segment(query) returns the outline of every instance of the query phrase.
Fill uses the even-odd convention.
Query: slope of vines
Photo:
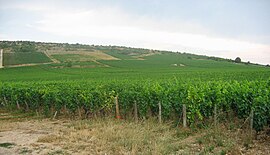
[[[137,103],[140,117],[147,117],[150,113],[154,116],[158,114],[158,102],[161,102],[162,108],[162,115],[164,119],[169,119],[175,117],[179,117],[182,111],[182,105],[186,103],[187,109],[187,118],[189,123],[193,123],[197,120],[203,120],[213,116],[213,111],[215,104],[220,112],[233,113],[240,118],[247,118],[252,108],[254,111],[254,128],[258,131],[262,129],[270,123],[270,80],[248,81],[226,81],[204,82],[190,82],[182,83],[175,80],[170,80],[163,82],[146,81],[142,82],[111,82],[107,83],[87,82],[46,82],[28,83],[24,82],[12,83],[0,83],[0,102],[2,106],[14,109],[18,108],[29,111],[36,111],[41,112],[47,115],[51,115],[56,111],[61,114],[61,112],[67,112],[71,114],[76,114],[78,109],[83,109],[79,112],[89,115],[93,115],[103,113],[109,113],[113,115],[115,106],[114,97],[118,96],[122,116],[127,115],[133,112],[133,106],[135,102]]]

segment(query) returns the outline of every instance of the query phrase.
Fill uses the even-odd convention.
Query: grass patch
[[[34,115],[35,117],[35,113],[31,112],[24,113],[21,111],[15,111],[17,112],[12,112],[10,113],[5,116],[0,116],[0,121],[9,120],[14,120],[27,119],[31,118],[32,119]]]
[[[59,136],[55,135],[48,135],[38,138],[37,142],[46,143],[51,143],[55,142],[59,140]]]
[[[0,147],[7,148],[11,148],[16,144],[7,142],[5,143],[0,143]]]
[[[32,151],[25,147],[21,149],[20,150],[19,154],[30,154]]]
[[[96,150],[102,151],[98,153],[116,154],[120,153],[121,154],[170,154],[178,151],[184,147],[181,143],[181,139],[187,136],[187,131],[180,132],[178,128],[172,127],[173,125],[169,123],[159,124],[155,121],[149,120],[138,123],[131,122],[127,121],[117,120],[107,118],[105,119],[101,119],[89,121],[89,120],[82,121],[76,122],[69,126],[71,132],[64,133],[62,138],[70,143],[67,147],[74,147],[75,150],[82,146],[83,144],[87,145],[95,143]],[[91,148],[92,147],[87,147],[83,149]],[[78,145],[75,143],[79,141]]]
[[[221,127],[217,127],[217,129],[210,128],[205,132],[203,133],[206,133],[202,135],[198,137],[197,136],[195,143],[199,144],[203,149],[201,153],[200,151],[200,154],[207,154],[211,153],[216,154],[225,154],[229,152],[233,154],[239,151],[236,147],[236,146],[240,144],[237,144],[240,137],[237,136],[240,136],[235,134],[238,134],[232,131],[231,132],[226,129]]]
[[[48,155],[61,155],[68,154],[62,150],[58,150],[48,153]]]

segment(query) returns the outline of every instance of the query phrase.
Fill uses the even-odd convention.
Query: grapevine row
[[[13,109],[19,108],[24,110],[41,112],[46,115],[50,115],[56,111],[61,114],[64,111],[74,115],[79,108],[81,113],[88,115],[93,115],[103,113],[114,113],[115,104],[113,99],[118,96],[121,114],[125,116],[133,112],[133,106],[135,102],[138,106],[138,112],[140,117],[148,117],[149,113],[155,117],[158,113],[158,102],[160,102],[162,107],[162,118],[169,119],[181,115],[183,103],[187,106],[187,121],[191,124],[198,120],[203,120],[213,116],[213,110],[216,105],[220,112],[233,113],[239,118],[247,118],[252,110],[254,111],[254,127],[257,131],[262,130],[264,126],[269,125],[270,121],[270,80],[261,81],[226,81],[182,83],[176,81],[156,82],[147,81],[143,82],[111,82],[106,84],[102,83],[86,82],[46,82],[28,83],[24,82],[8,83],[0,83],[0,103],[4,106]]]

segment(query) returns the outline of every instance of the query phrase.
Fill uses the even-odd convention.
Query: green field
[[[72,62],[72,65],[91,66],[97,66],[90,68],[71,68],[73,67],[54,68],[58,66],[65,66],[65,63],[33,66],[29,67],[15,68],[5,68],[0,71],[1,72],[0,77],[1,81],[25,81],[48,80],[80,80],[97,81],[126,80],[159,80],[157,81],[176,78],[183,81],[198,80],[204,81],[233,80],[247,80],[268,79],[270,74],[269,69],[263,66],[236,64],[231,62],[221,61],[190,59],[186,58],[184,54],[165,53],[163,54],[155,55],[144,57],[145,60],[97,60],[102,64],[109,66],[107,67],[103,67],[95,62],[91,61],[85,62]],[[185,66],[180,66],[181,64]]]
[[[252,80],[263,79],[265,80],[269,78],[269,69],[262,67],[256,67],[240,65],[235,65],[235,67],[231,64],[216,62],[218,63],[213,62],[212,68],[203,68],[200,62],[192,67],[176,67],[169,64],[158,64],[158,61],[154,62],[149,62],[138,60],[117,60],[113,61],[101,62],[108,65],[112,67],[79,68],[54,68],[62,64],[42,65],[28,67],[12,68],[5,68],[0,71],[0,78],[2,82],[6,81],[34,81],[38,80],[43,81],[58,80],[73,80],[102,81],[106,82],[114,80],[129,80],[133,81],[146,80],[165,80],[177,78],[182,80],[180,81],[187,81],[198,80],[202,81],[235,80]],[[73,65],[96,65],[92,62],[85,62],[83,63],[73,63]],[[225,66],[222,69],[218,68],[219,64],[220,67]],[[203,64],[207,66],[212,64]]]
[[[16,52],[14,53],[4,53],[4,66],[17,65],[23,64],[36,63],[44,63],[51,62],[51,61],[44,53],[38,52]]]
[[[248,63],[236,63],[231,60],[183,53],[179,53],[141,49],[118,47],[69,45],[63,44],[53,44],[37,43],[35,47],[38,51],[45,49],[49,52],[63,52],[68,51],[72,47],[72,55],[64,54],[55,55],[55,58],[59,60],[59,63],[44,64],[34,66],[6,68],[0,70],[0,99],[6,106],[15,108],[21,103],[21,108],[34,111],[38,109],[42,113],[46,115],[52,115],[56,111],[60,112],[63,107],[75,115],[79,110],[79,114],[91,115],[103,113],[110,115],[114,114],[114,98],[118,96],[122,115],[126,117],[133,112],[133,105],[136,101],[139,107],[139,114],[140,118],[158,115],[158,103],[161,103],[163,111],[162,116],[168,120],[178,120],[183,104],[187,105],[188,111],[187,118],[190,126],[199,120],[210,119],[213,115],[213,109],[217,106],[219,110],[227,113],[233,111],[236,117],[245,118],[249,116],[251,110],[255,110],[255,118],[254,128],[259,131],[265,126],[269,125],[270,113],[270,68],[265,66]],[[40,51],[28,56],[27,61],[20,57],[14,57],[14,62],[33,63],[38,60],[45,60],[44,56]],[[76,51],[88,50],[93,49],[100,52],[92,57],[87,58],[88,61],[84,61],[85,55]],[[17,44],[5,43],[5,50],[13,51],[13,46],[18,46]],[[66,64],[68,60],[72,64]]]
[[[51,50],[59,52],[51,56],[61,62],[44,65],[14,68],[5,68],[1,70],[0,79],[2,81],[33,81],[40,80],[44,81],[57,80],[76,80],[99,81],[128,80],[134,81],[147,80],[156,80],[160,81],[168,79],[172,79],[176,78],[182,81],[190,81],[194,80],[207,81],[232,80],[256,80],[261,79],[265,80],[269,78],[270,73],[270,68],[260,65],[237,63],[223,59],[219,59],[219,61],[213,60],[206,56],[202,56],[184,53],[179,53],[159,51],[155,51],[143,49],[137,49],[118,47],[106,47],[100,46],[94,47],[90,46],[88,47],[78,45],[44,44],[36,43],[36,49],[40,51],[46,49],[47,53]],[[49,58],[41,52],[19,52],[15,51],[14,53],[4,53],[4,65],[12,66],[12,64],[38,63],[45,62],[51,62]],[[94,49],[119,59],[115,60],[102,60],[102,58],[96,57],[92,59],[93,55],[84,55],[78,51],[87,51],[90,49]],[[5,45],[4,51],[12,51],[12,50],[16,44],[1,43]],[[73,54],[66,54],[71,48]],[[143,59],[138,59],[138,56],[142,56]],[[70,67],[67,66],[67,62],[70,62]],[[89,54],[94,52],[85,52]]]

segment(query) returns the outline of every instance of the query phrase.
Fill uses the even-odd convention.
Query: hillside
[[[203,80],[214,80],[231,79],[239,80],[259,78],[267,79],[269,76],[269,68],[258,65],[243,63],[234,63],[232,60],[177,52],[163,51],[146,49],[115,46],[101,46],[74,44],[50,43],[19,41],[0,41],[0,48],[4,49],[4,67],[6,68],[1,70],[0,79],[10,81],[54,80],[81,80],[88,79],[93,81],[108,80],[127,80],[154,79],[159,80],[177,77],[178,78],[184,80],[198,79]]]
[[[212,57],[210,57],[185,53],[166,51],[153,50],[147,49],[134,48],[115,46],[104,46],[86,45],[78,44],[56,43],[44,43],[40,42],[20,41],[0,41],[0,48],[4,50],[4,66],[7,67],[18,66],[22,66],[32,64],[60,64],[64,64],[68,62],[72,65],[72,63],[83,66],[88,64],[84,62],[90,62],[90,65],[95,64],[98,66],[101,64],[96,61],[101,61],[109,66],[121,66],[118,61],[113,60],[123,60],[124,65],[128,62],[133,66],[139,66],[144,65],[145,68],[149,65],[166,65],[177,66],[202,67],[211,68],[216,65],[211,64],[222,64],[217,62],[223,62],[222,65],[227,66],[232,66],[234,60]],[[146,60],[150,62],[137,62],[137,60]],[[139,64],[133,65],[132,63],[134,62]],[[131,62],[130,60],[136,60]]]

